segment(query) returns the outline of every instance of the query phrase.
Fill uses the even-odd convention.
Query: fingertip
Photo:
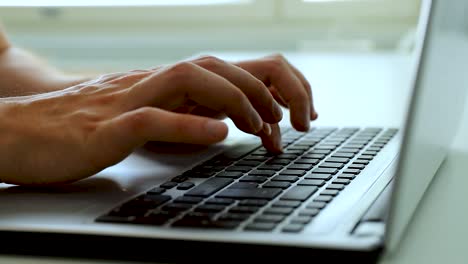
[[[205,125],[205,128],[204,126],[206,132],[214,142],[218,142],[224,140],[227,136],[228,132],[228,128],[227,125],[223,122],[216,120],[208,120]]]
[[[318,113],[316,111],[312,111],[311,116],[311,120],[313,121],[317,119],[318,117]]]

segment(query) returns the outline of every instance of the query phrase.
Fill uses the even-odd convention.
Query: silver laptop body
[[[35,189],[6,185],[0,186],[0,232],[2,237],[0,249],[2,253],[161,261],[217,262],[221,253],[229,260],[260,260],[264,257],[287,260],[304,257],[316,258],[323,256],[331,260],[357,258],[361,261],[375,261],[383,250],[394,250],[403,234],[406,226],[436,171],[444,159],[460,120],[468,78],[465,73],[468,66],[468,44],[466,40],[467,24],[462,11],[467,6],[462,0],[423,2],[415,55],[417,66],[413,85],[414,89],[405,127],[396,130],[365,128],[360,130],[317,128],[306,135],[292,131],[285,134],[285,139],[300,150],[300,142],[313,142],[323,135],[323,140],[345,138],[343,145],[359,136],[374,135],[370,141],[341,168],[336,168],[330,179],[320,180],[311,176],[326,161],[318,160],[304,175],[283,175],[290,186],[283,188],[268,188],[263,192],[242,191],[231,186],[240,183],[244,176],[217,177],[219,173],[228,171],[234,159],[244,159],[249,156],[267,156],[263,164],[274,158],[264,154],[256,137],[240,134],[210,149],[187,154],[175,153],[155,154],[141,149],[120,163],[92,177],[66,186]],[[222,212],[237,209],[236,214],[249,213],[248,217],[233,227],[214,224],[208,221],[182,221],[185,216],[199,216],[205,214],[194,209],[207,203],[211,198],[219,202],[233,200],[235,204],[226,205]],[[157,216],[144,221],[147,216],[158,213],[169,204],[176,204],[175,199],[191,201],[183,213],[171,215],[166,222],[157,222]],[[218,160],[232,160],[212,175],[202,175],[194,169],[214,159]],[[192,195],[207,181],[224,185],[207,197]],[[350,167],[357,159],[369,161],[355,174]],[[300,199],[282,199],[295,197],[315,183],[315,191]],[[282,168],[274,175],[260,176],[271,178],[260,183],[261,187],[288,168]],[[142,213],[138,206],[151,206],[143,215],[132,217],[131,212]],[[345,146],[340,145],[322,158],[327,160]],[[161,185],[170,181],[175,181],[174,187],[161,191]],[[184,182],[192,182],[195,186],[184,190],[178,187]],[[133,206],[127,215],[119,215],[126,204]],[[306,151],[320,150],[322,140]],[[283,167],[290,166],[300,159],[313,159],[300,156]],[[363,153],[372,147],[375,155],[371,157]],[[282,217],[271,214],[264,216],[268,212],[283,212]],[[258,207],[252,213],[247,207]],[[217,211],[216,220],[222,214]],[[207,206],[206,210],[218,208]],[[324,191],[331,199],[325,198]],[[307,223],[299,224],[301,219]]]

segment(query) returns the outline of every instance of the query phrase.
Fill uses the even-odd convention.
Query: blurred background
[[[137,68],[146,68],[161,64],[169,63],[202,53],[219,52],[241,52],[245,51],[265,53],[272,52],[368,52],[407,51],[411,49],[412,37],[418,20],[420,0],[81,0],[77,1],[67,0],[0,0],[0,18],[13,43],[36,53],[63,69],[76,72],[113,71]]]

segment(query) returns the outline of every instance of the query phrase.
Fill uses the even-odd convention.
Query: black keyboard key
[[[134,221],[135,217],[133,216],[126,216],[108,215],[104,215],[99,217],[95,220],[98,222],[105,222],[122,223],[131,223]]]
[[[231,166],[227,168],[226,167],[226,171],[234,171],[243,172],[247,172],[251,170],[251,167],[243,166]]]
[[[216,177],[231,178],[235,179],[240,178],[243,174],[242,172],[230,171],[225,171],[218,173],[216,176]]]
[[[167,190],[165,189],[166,188],[156,187],[152,189],[147,192],[147,194],[152,195],[158,195],[163,193]]]
[[[331,201],[333,198],[333,196],[323,195],[319,195],[318,197],[314,198],[314,201],[317,202],[323,202],[327,203]]]
[[[223,153],[217,156],[219,158],[231,160],[237,160],[245,155],[259,147],[262,144],[258,143],[251,143],[249,144],[240,144],[234,147],[229,149]]]
[[[321,164],[320,163],[319,168],[335,168],[340,169],[344,167],[344,164],[340,163],[331,163],[325,162]]]
[[[339,171],[335,168],[317,168],[312,171],[312,174],[331,174],[333,175],[337,173]]]
[[[366,155],[375,156],[378,154],[378,151],[373,151],[367,150],[363,152],[362,155]]]
[[[266,188],[276,188],[287,189],[291,184],[287,182],[277,182],[271,181],[266,183],[261,187]]]
[[[190,189],[196,185],[192,182],[183,182],[181,183],[177,186],[178,191],[179,190],[186,190]]]
[[[297,233],[301,232],[304,228],[304,225],[300,224],[289,224],[285,226],[284,226],[281,231],[287,233]]]
[[[286,168],[289,170],[308,170],[312,169],[314,165],[312,164],[293,164],[289,166]]]
[[[330,180],[332,178],[332,174],[318,174],[312,173],[307,175],[306,175],[305,179],[311,179],[326,180]]]
[[[320,149],[316,149],[309,151],[308,154],[321,154],[328,155],[331,151],[332,150]]]
[[[292,183],[297,181],[298,179],[299,181],[299,177],[290,175],[278,175],[280,176],[276,176],[271,179],[271,181],[282,181]]]
[[[345,147],[339,149],[340,154],[341,153],[351,153],[355,155],[356,154],[360,152],[360,149],[350,148],[343,148]]]
[[[133,222],[135,224],[154,225],[159,226],[164,224],[171,219],[171,218],[175,216],[166,212],[162,212],[158,211],[150,214],[148,216],[140,217],[136,217]]]
[[[196,204],[202,201],[204,199],[199,197],[198,197],[180,196],[173,201],[176,203],[181,203]]]
[[[305,158],[301,158],[293,162],[296,164],[299,164],[314,165],[318,164],[320,161],[319,159]]]
[[[177,183],[175,182],[168,182],[161,184],[159,187],[166,189],[171,189],[177,186]]]
[[[324,185],[325,183],[325,181],[324,180],[314,179],[304,179],[298,183],[298,185],[311,186],[319,186],[319,187]]]
[[[233,180],[228,178],[220,178],[214,177],[216,178],[211,178],[198,185],[186,193],[185,194],[186,196],[190,196],[207,197],[215,193],[228,185],[233,182]]]
[[[294,208],[282,207],[271,207],[273,208],[269,208],[264,211],[263,210],[263,214],[267,214],[282,215],[287,215],[291,214],[294,210]]]
[[[181,183],[186,181],[187,179],[188,181],[188,177],[187,177],[183,175],[178,175],[180,176],[177,176],[171,179],[172,182]]]
[[[265,161],[270,158],[269,157],[261,156],[250,155],[244,158],[245,161],[257,161],[261,162]]]
[[[274,198],[280,194],[282,190],[283,189],[275,188],[264,188],[260,189],[228,189],[223,191],[216,196],[222,198],[243,199],[263,199],[270,200]]]
[[[366,167],[365,166],[364,164],[354,164],[354,163],[348,166],[349,169],[355,169],[362,170]]]
[[[356,175],[360,173],[362,171],[358,169],[346,169],[342,172],[348,174],[354,174]]]
[[[372,160],[374,157],[370,155],[361,155],[357,158],[359,159],[368,160]]]
[[[316,208],[312,208],[310,209],[304,209],[300,211],[298,215],[301,216],[315,217],[320,211],[320,210]]]
[[[272,207],[285,207],[296,208],[300,206],[301,204],[301,202],[299,201],[294,201],[280,200],[272,204]]]
[[[275,158],[282,159],[293,160],[295,159],[300,155],[296,154],[292,154],[291,152],[288,154],[284,153],[276,156]]]
[[[337,146],[335,145],[319,145],[315,147],[314,150],[332,150],[336,149]]]
[[[210,223],[210,221],[208,220],[202,219],[186,218],[182,218],[172,223],[172,226],[177,227],[192,227],[207,228]]]
[[[172,212],[182,212],[187,210],[191,208],[192,206],[191,204],[177,203],[170,203],[162,207],[162,210]]]
[[[125,204],[126,205],[136,206],[140,206],[140,202],[142,206],[149,206],[156,207],[170,200],[172,197],[168,195],[159,195],[145,194]]]
[[[350,183],[351,181],[348,179],[337,179],[333,181],[332,180],[332,184],[344,184],[346,185]]]
[[[222,211],[225,207],[224,205],[210,204],[205,204],[199,206],[194,209],[195,212],[210,213],[218,213]]]
[[[274,175],[276,172],[272,170],[256,170],[249,172],[248,175],[265,176],[269,177]]]
[[[287,165],[291,163],[291,160],[287,159],[280,159],[274,158],[270,160],[265,164],[270,165]]]
[[[288,175],[301,176],[305,174],[307,172],[304,170],[293,170],[287,169],[282,171],[281,170],[280,175]]]
[[[191,170],[191,171],[184,172],[183,175],[192,178],[208,178],[214,175],[216,172],[215,170],[211,171],[195,171]]]
[[[247,182],[262,183],[268,180],[268,178],[263,176],[252,176],[249,175],[245,176],[238,180],[241,182]]]
[[[355,154],[354,153],[342,152],[337,152],[333,154],[332,157],[345,158],[353,158]]]
[[[257,167],[257,170],[264,170],[275,171],[275,172],[280,170],[284,168],[284,166],[282,165],[273,165],[269,164],[271,165],[264,165]]]
[[[260,207],[264,206],[269,202],[265,200],[250,199],[246,199],[239,202],[238,205],[245,206],[255,206]]]
[[[328,189],[323,191],[319,194],[322,195],[335,196],[339,194],[339,190],[334,190]]]
[[[240,214],[252,214],[258,211],[259,209],[259,207],[255,206],[235,206],[229,209],[229,213]]]
[[[369,164],[369,160],[357,159],[352,163],[357,164],[363,164],[365,165]]]
[[[324,158],[327,155],[323,154],[314,153],[312,154],[306,154],[301,157],[303,158],[312,159],[316,159],[320,160]]]
[[[238,227],[240,223],[239,221],[212,221],[206,226],[209,228],[230,229],[234,229]]]
[[[349,162],[350,158],[329,158],[327,159],[323,162],[330,163],[345,163]]]
[[[259,184],[252,182],[237,182],[228,187],[228,188],[237,189],[254,189],[258,188]]]
[[[247,220],[250,216],[250,214],[240,214],[227,213],[220,215],[218,218],[219,221],[243,221]]]
[[[257,222],[275,223],[279,223],[284,220],[286,216],[282,215],[261,215],[259,216],[258,216],[252,221]]]
[[[276,227],[276,223],[266,223],[256,222],[250,224],[245,227],[245,230],[252,231],[271,231]]]
[[[263,162],[259,161],[240,161],[235,164],[237,166],[242,166],[255,167],[261,164]]]
[[[286,193],[282,195],[281,200],[289,200],[304,201],[306,200],[315,193],[318,189],[318,187],[314,186],[295,186],[289,189],[288,189]]]
[[[326,206],[326,203],[322,202],[318,202],[314,201],[310,203],[306,206],[306,208],[311,209],[311,208],[322,209]]]
[[[206,204],[210,204],[225,205],[229,205],[233,204],[235,200],[231,199],[219,198],[211,198],[204,203]]]
[[[338,178],[341,179],[346,179],[351,180],[355,178],[356,176],[353,174],[341,173],[343,174],[338,175]]]
[[[343,190],[345,187],[345,185],[341,184],[331,184],[326,187],[327,189],[338,190]]]
[[[310,223],[313,218],[314,217],[306,216],[298,216],[291,219],[291,224],[300,224],[304,225]]]

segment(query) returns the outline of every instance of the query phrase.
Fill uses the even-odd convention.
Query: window
[[[116,69],[150,66],[156,64],[171,62],[197,54],[213,51],[263,51],[279,52],[295,50],[340,49],[368,50],[373,49],[391,49],[397,46],[400,40],[415,27],[418,18],[419,0],[80,0],[75,1],[67,0],[0,0],[0,17],[13,41],[19,45],[32,49],[66,68],[81,69],[90,65],[97,68]]]

